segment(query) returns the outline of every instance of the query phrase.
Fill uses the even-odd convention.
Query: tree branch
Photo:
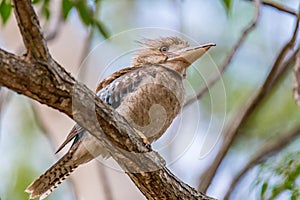
[[[49,42],[48,43],[53,40],[57,38],[57,37],[61,31],[62,26],[63,22],[63,18],[62,13],[63,13],[62,9],[62,5],[61,4],[60,10],[59,10],[57,15],[58,15],[55,20],[53,27],[54,28],[52,28],[46,33],[45,34],[45,41]],[[44,26],[43,28],[45,29]],[[47,21],[46,23],[48,23]]]
[[[296,11],[293,9],[280,4],[275,2],[272,2],[268,0],[262,0],[262,3],[263,5],[271,7],[283,12],[293,15],[297,17],[298,15],[297,11]],[[250,1],[254,1],[252,0],[247,0]]]
[[[18,1],[14,0],[15,12],[17,19],[29,57],[20,57],[0,49],[0,86],[4,86],[39,102],[47,105],[64,113],[74,120],[94,136],[95,136],[133,181],[143,194],[149,199],[212,199],[192,188],[179,180],[165,167],[165,163],[163,159],[147,145],[144,144],[143,141],[125,119],[109,106],[101,101],[96,95],[84,85],[78,82],[57,63],[51,58],[40,30],[38,21],[31,5],[31,0]]]
[[[224,199],[229,199],[231,193],[232,193],[236,186],[246,173],[256,165],[263,162],[268,158],[274,155],[279,152],[286,147],[298,137],[300,132],[300,128],[295,129],[297,130],[293,130],[285,134],[281,134],[282,136],[274,141],[272,141],[262,148],[256,153],[254,155],[244,168],[235,176],[230,186],[227,191],[225,196]]]
[[[240,129],[245,123],[249,118],[254,111],[267,94],[283,74],[279,72],[281,72],[284,68],[281,66],[285,66],[285,62],[286,57],[294,47],[298,33],[299,25],[299,16],[298,16],[292,37],[282,49],[272,67],[269,73],[262,86],[245,104],[243,108],[232,121],[229,126],[224,132],[223,142],[220,148],[220,151],[218,152],[214,161],[204,172],[200,178],[201,181],[198,187],[199,191],[205,192],[210,184],[215,175],[217,170],[232,144],[237,134]]]
[[[237,51],[243,43],[248,35],[255,27],[257,23],[259,16],[260,11],[259,6],[259,4],[260,0],[255,0],[256,4],[255,5],[255,11],[253,19],[250,22],[244,29],[241,34],[241,35],[233,47],[227,55],[225,59],[221,65],[220,66],[218,72],[215,76],[208,80],[207,84],[197,93],[196,97],[190,98],[192,99],[187,100],[184,106],[187,106],[195,102],[195,101],[200,99],[220,78],[223,73],[227,68],[231,62],[233,57]]]
[[[161,199],[165,198],[170,199],[178,198],[183,199],[211,199],[204,195],[195,191],[194,189],[179,181],[164,165],[163,159],[155,152],[150,150],[142,141],[128,124],[125,119],[110,107],[97,98],[96,95],[85,86],[77,82],[66,72],[59,65],[51,66],[47,63],[35,62],[28,62],[24,59],[4,51],[0,49],[0,72],[2,75],[0,78],[0,84],[40,102],[48,105],[63,112],[73,119],[97,138],[106,147],[112,156],[146,196],[150,199]],[[52,73],[54,71],[60,72],[60,83]],[[61,68],[60,70],[56,71],[56,68]],[[55,69],[50,71],[49,68]]]
[[[18,1],[20,0],[15,0],[13,1],[14,7],[14,11],[23,40],[24,43],[27,50],[27,54],[28,58],[40,59],[41,60],[45,61],[49,61],[51,58],[45,41],[43,37],[37,16],[33,9],[31,5],[31,0],[26,0]]]

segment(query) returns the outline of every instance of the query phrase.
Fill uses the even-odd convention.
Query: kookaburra
[[[141,42],[142,48],[137,53],[132,62],[131,66],[116,72],[100,82],[96,90],[97,96],[103,101],[112,107],[127,120],[129,124],[139,132],[143,134],[147,140],[151,143],[161,137],[181,110],[184,103],[185,95],[183,80],[186,76],[186,71],[189,66],[206,52],[211,47],[216,44],[210,43],[194,47],[189,47],[189,43],[177,37],[165,37],[157,39],[147,39]],[[104,147],[100,145],[96,138],[83,128],[76,124],[58,150],[59,151],[69,142],[73,139],[73,143],[68,152],[58,161],[43,174],[29,185],[25,191],[30,193],[30,198],[40,197],[42,199],[48,196],[63,180],[69,176],[72,171],[80,165],[86,163],[99,156],[106,157],[110,156]]]

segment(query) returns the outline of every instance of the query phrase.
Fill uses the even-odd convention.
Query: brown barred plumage
[[[151,143],[160,137],[170,125],[183,106],[185,94],[182,81],[185,77],[185,72],[187,68],[210,48],[213,44],[209,44],[187,49],[189,43],[176,37],[168,37],[155,40],[146,40],[142,43],[144,47],[135,57],[131,66],[114,73],[99,84],[96,91],[99,98],[111,106],[128,121],[129,124],[136,129],[141,136]],[[74,139],[73,144],[68,152],[62,158],[31,184],[24,190],[29,193],[31,198],[40,197],[41,200],[46,197],[66,178],[80,165],[88,162],[98,156],[109,157],[109,154],[104,147],[99,144],[98,140],[79,125],[75,125],[66,139],[57,151],[62,149],[67,143]]]

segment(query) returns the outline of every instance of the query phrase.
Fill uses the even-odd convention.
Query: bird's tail
[[[43,199],[47,197],[58,185],[70,175],[78,166],[73,160],[72,157],[74,153],[74,151],[70,151],[66,154],[50,168],[43,174],[29,185],[26,189],[25,192],[29,193],[30,195],[29,199],[37,198],[35,197],[40,197],[40,199]]]

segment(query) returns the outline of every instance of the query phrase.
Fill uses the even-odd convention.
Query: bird
[[[211,43],[190,47],[189,43],[185,40],[175,36],[161,37],[154,39],[144,39],[138,43],[141,47],[132,60],[131,65],[112,74],[100,82],[97,87],[95,93],[101,100],[113,108],[126,119],[130,126],[132,126],[146,142],[150,144],[162,136],[171,124],[174,119],[179,113],[184,104],[185,96],[185,91],[183,81],[186,77],[186,71],[191,64],[199,58],[215,44]],[[43,174],[35,180],[26,188],[25,192],[29,193],[31,199],[39,197],[44,199],[79,166],[90,161],[99,156],[106,158],[110,157],[109,153],[98,141],[95,137],[79,125],[77,123],[71,130],[69,134],[59,148],[56,153],[66,146],[65,145],[73,140],[71,147],[64,156],[60,159]]]

